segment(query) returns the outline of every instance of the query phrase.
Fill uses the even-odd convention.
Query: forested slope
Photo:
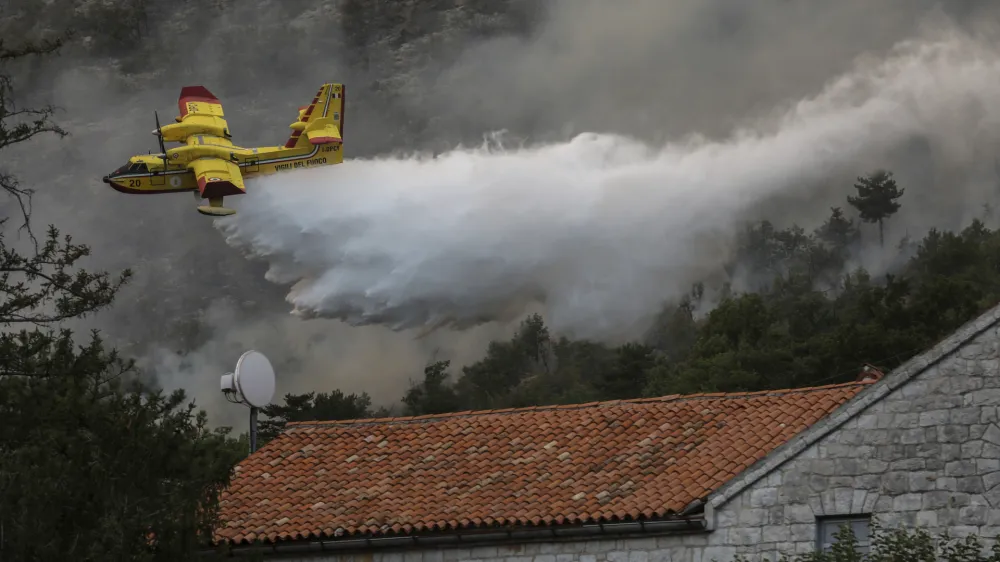
[[[528,317],[511,340],[493,342],[482,360],[455,370],[446,360],[428,365],[392,413],[418,415],[466,410],[581,402],[683,393],[749,391],[828,384],[853,380],[866,363],[887,371],[929,347],[966,322],[1000,302],[1000,231],[986,228],[984,220],[993,221],[993,210],[985,206],[982,217],[960,232],[933,230],[921,240],[904,239],[899,245],[899,261],[886,276],[872,277],[864,268],[855,266],[855,259],[865,248],[879,245],[878,219],[888,220],[905,200],[905,190],[888,174],[875,173],[859,179],[854,189],[845,192],[845,208],[834,208],[826,222],[811,234],[796,226],[778,230],[769,220],[747,225],[728,273],[747,282],[741,291],[726,283],[711,293],[701,283],[681,302],[665,307],[645,339],[616,346],[551,336],[540,316]],[[388,415],[390,410],[372,408],[368,396],[332,391],[285,396],[285,404],[270,407],[266,433],[271,436],[286,420],[331,419]],[[860,213],[851,202],[868,211],[869,224],[847,216]]]

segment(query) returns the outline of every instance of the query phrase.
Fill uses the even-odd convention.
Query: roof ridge
[[[466,417],[475,417],[498,414],[512,414],[535,411],[574,410],[609,407],[617,405],[628,405],[705,400],[710,399],[723,400],[764,396],[777,396],[815,392],[874,384],[874,380],[856,380],[850,382],[808,387],[723,393],[672,394],[656,397],[611,400],[572,404],[560,404],[497,409],[471,410],[414,416],[403,416],[341,420],[290,421],[286,423],[286,429],[297,427],[310,427],[343,426],[417,422]]]

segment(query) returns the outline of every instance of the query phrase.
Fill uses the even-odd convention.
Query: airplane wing
[[[245,187],[241,172],[235,163],[219,158],[206,157],[194,160],[188,164],[188,168],[193,172],[196,177],[199,191],[203,198],[213,199],[231,195],[237,195],[245,193]]]
[[[221,121],[225,125],[224,113],[222,105],[219,99],[206,88],[203,86],[187,86],[182,88],[179,98],[178,103],[180,114],[176,120],[180,122],[191,116],[215,118],[216,122]]]

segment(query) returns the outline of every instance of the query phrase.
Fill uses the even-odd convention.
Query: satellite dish
[[[242,402],[254,408],[263,408],[269,404],[275,391],[275,373],[268,359],[262,353],[252,350],[246,352],[239,358],[234,372],[224,375],[221,380],[221,388],[224,393],[237,395],[237,402]]]

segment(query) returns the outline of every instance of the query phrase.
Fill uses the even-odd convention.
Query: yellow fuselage
[[[278,146],[247,148],[204,144],[203,136],[188,137],[188,145],[167,149],[167,168],[163,169],[164,159],[157,155],[141,155],[130,158],[128,165],[124,166],[108,177],[108,183],[116,190],[128,193],[168,193],[197,190],[198,185],[195,175],[185,165],[193,159],[204,156],[222,157],[228,160],[235,159],[244,178],[250,178],[286,170],[342,163],[343,159],[342,144],[336,143],[289,148]],[[216,138],[210,139],[216,143],[222,139]]]

